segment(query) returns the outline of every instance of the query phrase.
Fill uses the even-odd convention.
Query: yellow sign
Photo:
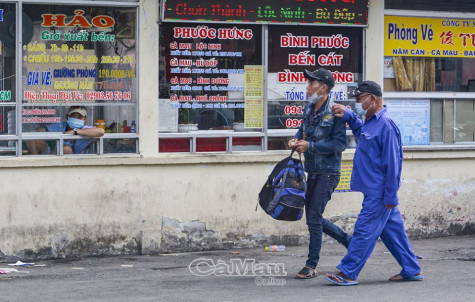
[[[347,161],[341,161],[341,172],[340,181],[336,189],[335,188],[335,192],[347,192],[351,191],[350,187],[352,170],[353,170],[353,161],[349,160],[345,160]]]
[[[244,65],[245,73],[245,99],[262,99],[262,65]]]
[[[262,65],[244,65],[245,72],[244,95],[245,99],[245,103],[244,128],[263,128],[263,113],[262,90]]]
[[[452,57],[475,58],[475,19],[424,18],[395,16],[385,16],[384,43],[384,56],[402,56],[425,57]]]
[[[252,99],[250,100],[245,100],[245,106],[244,127],[247,128],[262,128],[263,126],[263,112],[262,99],[256,100],[258,99]]]

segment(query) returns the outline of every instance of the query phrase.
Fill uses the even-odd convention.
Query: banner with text
[[[454,57],[471,58],[475,57],[475,20],[471,19],[425,18],[393,16],[385,16],[385,25],[384,56],[405,56],[428,57]]]
[[[200,1],[188,0],[165,0],[163,6],[163,20],[170,21],[216,21],[247,22],[284,23],[306,23],[329,24],[338,24],[354,26],[362,26],[367,24],[368,8],[368,0],[334,0],[330,1],[322,0],[263,0],[259,1],[249,0],[204,0]]]

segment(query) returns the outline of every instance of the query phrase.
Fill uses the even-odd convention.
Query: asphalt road
[[[359,285],[348,287],[333,286],[322,278],[326,272],[333,272],[346,251],[343,247],[335,243],[324,243],[319,268],[319,277],[309,280],[294,280],[295,273],[304,266],[307,251],[305,246],[289,247],[283,252],[266,252],[262,249],[231,250],[149,256],[131,256],[51,260],[35,262],[46,266],[14,267],[0,262],[0,268],[15,268],[19,271],[0,275],[0,301],[406,301],[475,301],[475,236],[449,237],[411,241],[415,253],[424,257],[420,262],[426,278],[420,282],[390,282],[386,279],[400,271],[399,266],[383,245],[379,243],[359,277]]]

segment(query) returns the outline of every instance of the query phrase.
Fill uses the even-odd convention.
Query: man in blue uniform
[[[339,182],[341,161],[341,153],[346,147],[346,123],[340,118],[336,118],[331,114],[332,102],[329,97],[329,93],[336,83],[331,71],[321,68],[313,72],[305,70],[304,74],[308,81],[307,90],[310,102],[305,106],[302,123],[294,138],[288,142],[288,148],[295,148],[299,154],[304,153],[305,159],[305,169],[308,174],[307,188],[305,205],[306,219],[310,235],[309,252],[305,267],[296,275],[296,279],[308,279],[317,276],[316,268],[318,263],[322,242],[322,231],[329,235],[348,248],[351,237],[338,227],[329,221],[324,219],[322,215],[328,201]]]
[[[355,230],[346,255],[337,267],[341,271],[335,274],[327,274],[325,279],[337,285],[354,285],[359,284],[356,280],[365,263],[371,254],[380,236],[383,242],[402,268],[400,273],[390,278],[391,281],[412,281],[423,280],[422,271],[412,250],[407,236],[399,209],[397,192],[400,186],[400,180],[403,157],[400,132],[396,125],[387,115],[387,111],[382,101],[382,92],[379,85],[371,81],[367,81],[360,84],[354,93],[357,99],[356,112],[366,116],[364,123],[357,114],[341,105],[333,105],[332,111],[335,116],[343,118],[349,125],[358,141],[354,161],[351,183],[351,189],[362,192],[364,196],[362,208],[355,225]]]

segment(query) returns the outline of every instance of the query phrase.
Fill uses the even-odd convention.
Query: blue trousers
[[[397,207],[388,210],[381,199],[364,196],[362,209],[355,224],[355,229],[346,255],[337,267],[345,276],[351,279],[356,279],[373,250],[380,236],[383,242],[402,268],[400,274],[404,277],[408,277],[416,275],[422,271],[412,250],[405,230],[401,214]]]
[[[330,236],[347,247],[348,247],[351,237],[337,226],[329,221],[323,218],[323,212],[332,194],[339,182],[339,175],[317,174],[310,173],[308,179],[305,206],[306,220],[310,236],[308,260],[306,262],[306,266],[314,268],[318,265],[322,242],[322,232],[323,232]]]

